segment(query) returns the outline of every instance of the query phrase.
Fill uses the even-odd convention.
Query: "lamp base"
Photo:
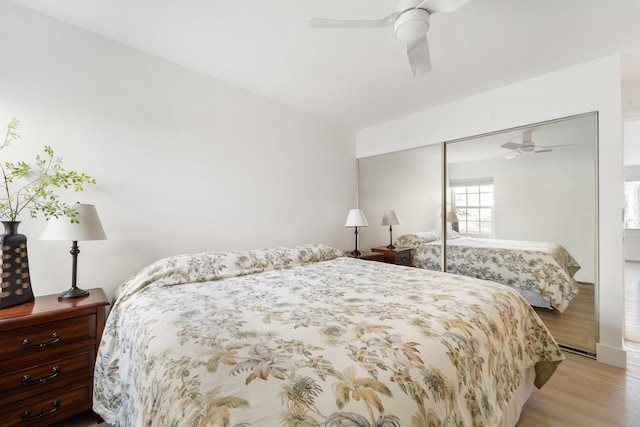
[[[350,255],[357,256],[361,255],[361,252],[358,250],[356,249],[350,253],[352,254]]]
[[[71,299],[88,296],[90,294],[88,291],[75,287],[71,287],[71,288],[64,292],[58,296],[58,300],[64,300]]]
[[[392,250],[396,248],[393,244],[390,244],[386,246],[387,249],[391,249]]]

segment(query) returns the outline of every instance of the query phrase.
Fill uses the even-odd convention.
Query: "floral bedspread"
[[[344,257],[339,251],[318,244],[293,248],[279,248],[240,252],[215,252],[166,258],[144,269],[120,286],[104,332],[95,369],[94,410],[113,426],[411,426],[451,425],[464,426],[495,426],[527,367],[535,366],[537,387],[544,385],[564,356],[537,315],[520,295],[508,287],[467,277]]]
[[[564,247],[558,244],[546,242],[472,238],[455,235],[447,239],[447,272],[493,281],[517,288],[537,293],[555,309],[563,313],[579,290],[573,276],[581,267]],[[441,240],[436,240],[430,233],[402,235],[396,242],[396,246],[412,248],[413,266],[434,270],[441,271]]]

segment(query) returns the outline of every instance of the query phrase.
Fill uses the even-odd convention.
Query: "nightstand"
[[[349,252],[345,252],[345,255],[349,257],[366,260],[381,261],[382,261],[382,254],[375,252],[362,252],[361,255],[352,255],[350,251]]]
[[[3,426],[44,426],[92,408],[93,373],[96,354],[104,327],[106,306],[109,304],[103,289],[89,289],[90,296],[61,301],[54,295],[36,297],[33,302],[0,310],[0,418]]]
[[[382,256],[382,261],[385,262],[399,265],[412,266],[411,248],[401,248],[389,249],[383,246],[381,247],[376,247],[371,249],[376,253],[380,253]]]

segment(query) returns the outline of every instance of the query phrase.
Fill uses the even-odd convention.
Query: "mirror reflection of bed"
[[[442,243],[440,230],[444,227],[448,230],[445,249],[447,271],[496,281],[520,289],[561,345],[580,354],[595,356],[597,336],[595,293],[596,289],[596,168],[597,114],[590,113],[435,145],[359,159],[359,204],[369,218],[370,226],[361,233],[362,248],[379,246],[389,241],[388,229],[375,226],[385,209],[395,209],[402,223],[393,227],[396,246],[411,247],[415,265],[438,270],[442,268]]]

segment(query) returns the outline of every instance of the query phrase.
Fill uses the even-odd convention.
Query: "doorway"
[[[624,336],[626,340],[640,342],[640,110],[628,115],[624,122],[624,159],[625,185],[624,215],[625,237],[625,331]]]

